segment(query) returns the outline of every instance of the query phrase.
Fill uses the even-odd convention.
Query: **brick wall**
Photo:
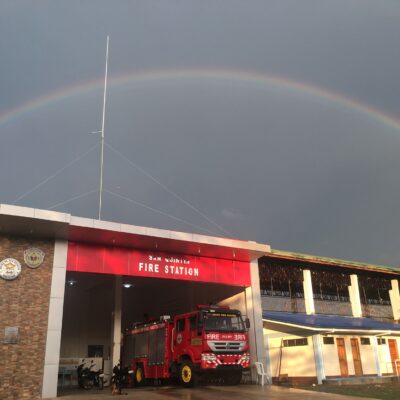
[[[15,280],[9,281],[0,278],[0,399],[5,400],[30,399],[40,399],[41,397],[48,317],[54,250],[54,241],[44,240],[29,240],[22,238],[16,238],[0,236],[0,261],[6,258],[14,258],[20,262],[22,269],[21,274]],[[31,269],[24,263],[24,251],[30,247],[37,247],[45,253],[44,263],[35,269]],[[17,344],[4,344],[5,328],[6,326],[19,327],[19,339]]]

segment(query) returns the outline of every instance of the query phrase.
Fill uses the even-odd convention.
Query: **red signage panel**
[[[67,271],[74,271],[110,274],[115,275],[136,276],[216,283],[247,287],[251,285],[250,280],[250,264],[247,262],[206,257],[202,257],[156,252],[142,251],[123,248],[103,246],[70,242],[68,246]]]

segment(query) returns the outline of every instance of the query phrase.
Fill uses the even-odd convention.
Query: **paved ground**
[[[178,386],[147,387],[145,388],[125,389],[123,395],[119,396],[110,394],[110,390],[106,387],[102,392],[95,388],[87,392],[79,389],[67,391],[60,394],[58,399],[63,400],[93,400],[97,399],[102,400],[132,399],[143,400],[169,400],[173,399],[182,400],[265,400],[348,400],[360,400],[360,398],[325,393],[305,391],[304,390],[274,386],[241,385],[239,386],[203,386],[192,389],[185,389]]]

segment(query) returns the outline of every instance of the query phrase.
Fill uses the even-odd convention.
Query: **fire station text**
[[[164,274],[175,275],[179,275],[190,276],[199,277],[199,269],[190,267],[183,266],[169,265],[164,265]],[[160,273],[160,265],[158,264],[149,263],[143,262],[139,262],[139,271],[149,272],[156,273]]]

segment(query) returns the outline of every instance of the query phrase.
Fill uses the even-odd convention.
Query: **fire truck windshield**
[[[226,313],[214,312],[216,313],[204,312],[202,316],[203,323],[205,331],[220,332],[231,332],[233,331],[238,332],[245,332],[245,327],[242,319],[240,314]]]

